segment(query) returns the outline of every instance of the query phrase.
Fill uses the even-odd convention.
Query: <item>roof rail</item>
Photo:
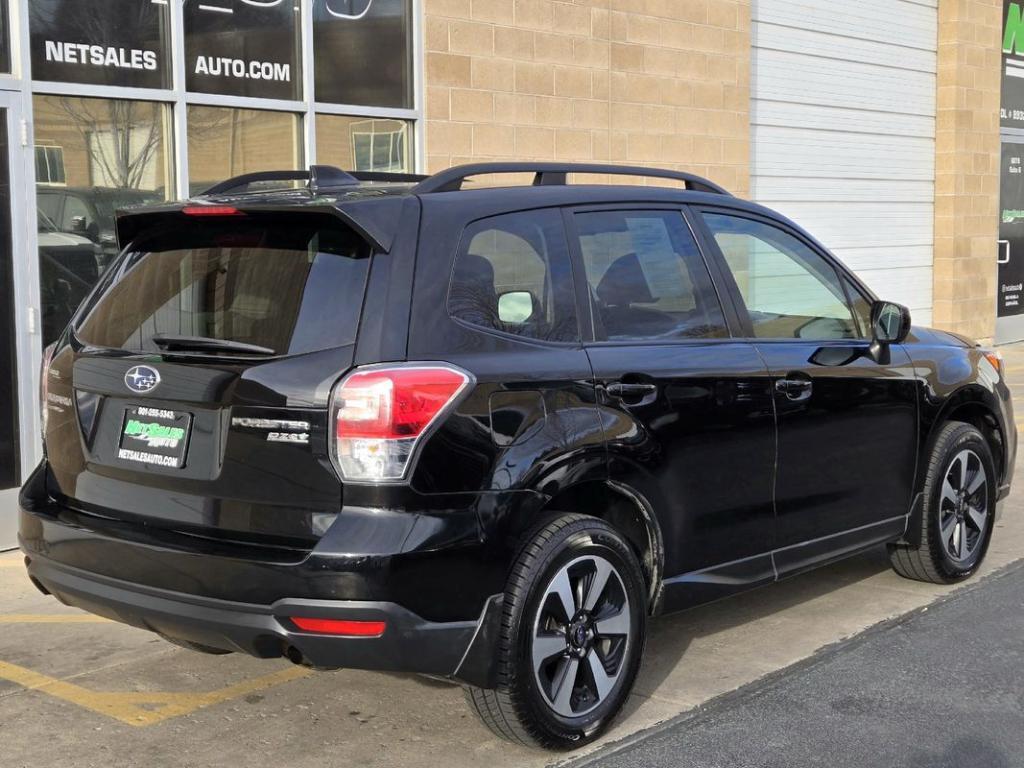
[[[705,178],[690,173],[673,171],[665,169],[605,164],[572,163],[501,162],[468,164],[457,166],[438,173],[421,182],[411,191],[415,194],[426,194],[460,190],[465,180],[472,176],[491,174],[534,173],[534,186],[567,185],[567,176],[571,173],[622,175],[670,179],[683,182],[688,190],[698,191],[731,196],[724,188]]]
[[[421,182],[429,178],[429,175],[409,173],[395,172],[357,171],[348,171],[347,173],[359,181],[374,182],[387,182],[402,183]]]
[[[306,180],[309,191],[315,195],[320,189],[356,185],[360,178],[332,166],[314,165],[308,170],[291,170],[259,172],[240,175],[221,182],[204,191],[203,196],[210,196],[243,191],[254,184],[267,181],[287,181]]]

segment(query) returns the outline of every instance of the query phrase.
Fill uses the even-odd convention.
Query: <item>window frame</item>
[[[567,230],[563,212],[560,206],[539,206],[524,209],[502,210],[475,217],[463,224],[454,250],[448,262],[448,281],[443,293],[445,314],[451,322],[466,330],[520,343],[549,347],[580,348],[586,341],[585,323],[579,301],[579,273],[572,249],[571,239]],[[559,229],[562,235],[568,257],[570,289],[573,298],[572,307],[575,315],[577,339],[568,341],[560,341],[526,336],[472,323],[452,314],[450,304],[458,260],[468,249],[467,234],[478,224],[486,221],[518,215],[543,213],[552,211],[561,225]]]
[[[823,246],[806,233],[783,218],[776,218],[742,208],[720,205],[698,205],[691,208],[694,226],[699,232],[706,250],[718,264],[723,276],[723,282],[736,308],[744,340],[754,343],[812,343],[820,345],[861,343],[870,344],[870,329],[861,329],[859,319],[853,308],[849,289],[855,290],[870,304],[878,300],[862,281]],[[704,219],[705,214],[728,216],[747,219],[775,228],[796,239],[821,259],[835,272],[837,282],[843,292],[845,304],[860,337],[848,339],[820,339],[777,337],[759,337],[755,335],[747,306],[723,253],[719,247],[712,231]]]
[[[576,284],[576,299],[584,344],[616,347],[682,345],[700,345],[735,342],[738,337],[737,333],[742,327],[731,297],[725,287],[720,265],[708,252],[694,224],[688,206],[681,204],[658,202],[616,203],[569,205],[562,209]],[[725,324],[727,335],[717,338],[640,339],[614,340],[598,338],[593,315],[593,308],[576,219],[576,214],[619,212],[673,212],[678,214],[695,242],[697,250],[706,269]]]
[[[55,188],[67,188],[66,175],[66,169],[64,155],[64,146],[55,144],[34,144],[34,159],[36,164],[37,174],[36,183]],[[50,163],[51,156],[51,151],[55,156],[59,156],[59,165],[64,181],[52,181],[54,166]],[[38,164],[40,153],[42,149],[42,157],[45,163],[47,172],[47,177],[44,181],[38,177]]]

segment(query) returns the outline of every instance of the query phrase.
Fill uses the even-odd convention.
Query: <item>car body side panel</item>
[[[494,207],[494,198],[476,196],[482,205],[478,210],[458,204],[458,195],[438,195],[424,201],[406,358],[411,361],[446,361],[467,371],[474,377],[474,386],[423,444],[409,486],[423,496],[457,493],[478,493],[476,506],[483,540],[495,568],[500,570],[503,584],[524,532],[537,523],[547,501],[573,485],[608,479],[604,438],[596,409],[593,374],[581,343],[544,343],[483,329],[452,318],[446,310],[453,262],[467,222],[509,210],[507,206]]]
[[[778,417],[778,471],[775,489],[779,547],[786,547],[905,517],[910,510],[917,458],[918,393],[911,361],[901,345],[892,345],[873,355],[868,341],[757,340],[756,345],[768,365],[774,381],[793,379],[809,382],[809,392],[796,398],[778,391],[774,392]]]
[[[353,365],[363,365],[404,359],[407,346],[417,242],[420,224],[420,204],[418,198],[407,198],[405,202],[388,253],[375,252],[370,272]]]
[[[947,419],[956,417],[957,410],[966,406],[979,406],[995,420],[1002,444],[998,457],[1001,471],[999,485],[1003,495],[1012,481],[1017,447],[1017,433],[1013,412],[1012,397],[1006,382],[987,359],[982,350],[951,334],[931,329],[914,327],[905,347],[913,362],[921,391],[921,420],[919,437],[922,449],[918,472],[918,491],[923,483],[923,471],[927,461],[927,449],[938,427]]]
[[[592,345],[588,349],[598,382],[601,420],[608,443],[611,479],[634,489],[652,504],[664,537],[666,578],[739,559],[767,554],[773,547],[775,521],[772,497],[775,463],[775,421],[767,371],[752,345],[742,342],[710,342],[706,343],[611,345]],[[624,379],[648,382],[657,388],[656,394],[635,405],[609,397],[606,385]]]

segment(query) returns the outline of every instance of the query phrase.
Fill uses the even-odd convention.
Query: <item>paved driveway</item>
[[[0,766],[225,766],[283,764],[292,768],[357,765],[367,766],[543,766],[552,758],[497,741],[466,711],[460,689],[416,678],[348,671],[315,674],[281,661],[261,661],[241,656],[209,657],[178,649],[145,632],[95,619],[40,595],[25,578],[18,553],[0,555]],[[889,570],[884,552],[876,551],[817,572],[654,623],[645,665],[624,717],[605,741],[621,739],[809,657],[821,649],[881,622],[924,606],[953,590],[903,580]],[[981,577],[1024,556],[1024,496],[1018,491],[1010,500]],[[1024,397],[1024,347],[1006,350],[1009,376]],[[1024,417],[1024,398],[1016,409]]]

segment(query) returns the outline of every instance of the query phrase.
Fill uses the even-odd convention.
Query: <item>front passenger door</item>
[[[912,362],[902,346],[894,345],[875,357],[871,349],[865,297],[857,286],[827,257],[797,232],[775,221],[744,212],[708,209],[701,215],[728,268],[730,287],[744,309],[745,330],[767,364],[772,379],[778,424],[778,464],[775,497],[778,525],[776,564],[780,573],[806,568],[846,550],[901,535],[910,508],[917,453],[917,392]]]

